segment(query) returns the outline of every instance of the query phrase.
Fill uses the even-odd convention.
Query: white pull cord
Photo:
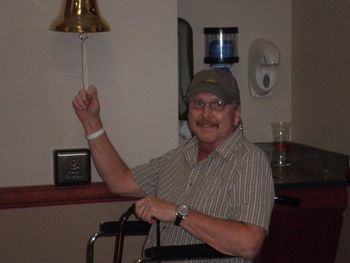
[[[81,43],[81,58],[82,76],[82,84],[84,89],[87,90],[88,86],[88,71],[87,54],[86,41],[88,38],[88,34],[86,33],[80,33],[79,36],[82,42]]]

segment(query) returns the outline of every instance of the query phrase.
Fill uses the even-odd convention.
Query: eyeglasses
[[[190,99],[189,102],[189,107],[192,109],[199,110],[203,109],[206,105],[209,105],[209,108],[214,111],[223,111],[225,107],[227,104],[224,102],[220,100],[210,101],[212,102],[206,102],[200,99]]]

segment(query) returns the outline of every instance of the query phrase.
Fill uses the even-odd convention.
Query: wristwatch
[[[189,213],[189,208],[185,205],[181,205],[176,208],[176,218],[174,222],[174,225],[179,226],[182,220],[186,218]]]

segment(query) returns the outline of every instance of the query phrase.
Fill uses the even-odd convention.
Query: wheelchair
[[[98,238],[105,237],[115,237],[114,252],[113,263],[122,263],[124,240],[125,236],[138,236],[147,235],[152,224],[138,220],[134,220],[128,221],[129,217],[134,214],[135,208],[135,203],[120,216],[119,221],[104,222],[100,224],[99,231],[93,234],[89,239],[87,243],[86,256],[86,263],[94,263],[94,245]],[[225,258],[232,257],[232,256],[224,254],[218,251],[206,244],[182,245],[172,246],[160,246],[160,237],[159,222],[157,222],[157,246],[145,249],[144,256],[135,260],[134,263],[159,262],[163,261],[204,259]],[[288,206],[296,207],[300,205],[300,200],[297,198],[286,196],[277,195],[274,197],[275,203]]]

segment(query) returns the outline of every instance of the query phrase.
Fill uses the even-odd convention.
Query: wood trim
[[[129,201],[136,200],[136,198],[128,197],[123,197],[116,195],[110,193],[104,183],[92,183],[88,185],[72,186],[61,186],[57,187],[52,185],[28,186],[0,188],[0,209],[48,206],[89,203],[108,202]]]
[[[0,209],[19,208],[62,205],[91,203],[108,202],[133,201],[138,198],[132,197],[124,197],[112,194],[108,190],[104,183],[92,183],[88,185],[74,186],[62,186],[58,187],[51,185],[28,186],[14,187],[6,187],[0,188]],[[297,193],[303,192],[300,190],[295,191],[279,190],[280,194],[283,194],[293,196]],[[314,190],[314,196],[317,196],[321,190]],[[350,168],[348,171],[348,182],[350,186]],[[316,198],[311,203],[316,204],[318,198]],[[333,191],[340,191],[333,189],[329,191],[334,195]],[[342,200],[338,203],[343,203],[347,200]],[[341,190],[346,192],[346,188]],[[310,192],[310,188],[305,191]]]

